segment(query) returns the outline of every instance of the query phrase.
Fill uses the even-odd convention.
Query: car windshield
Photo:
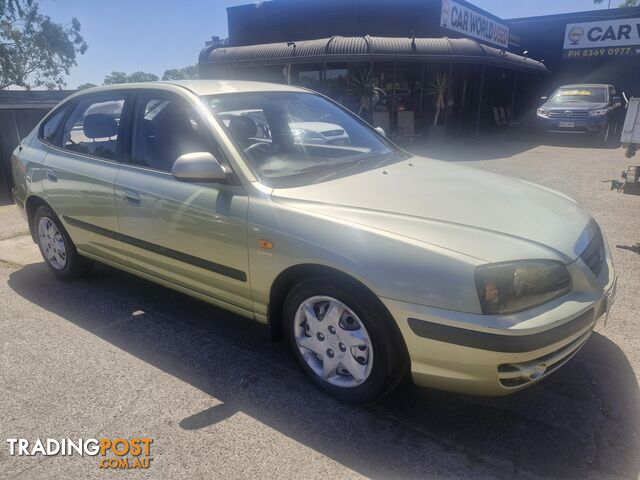
[[[603,103],[607,102],[607,89],[603,87],[572,87],[570,88],[561,88],[552,96],[551,101],[557,103]]]
[[[254,171],[263,183],[273,187],[301,185],[326,180],[341,174],[347,174],[405,157],[401,152],[357,118],[340,107],[316,94],[300,92],[248,92],[207,96],[202,97],[206,104],[221,121],[234,141],[244,152]]]

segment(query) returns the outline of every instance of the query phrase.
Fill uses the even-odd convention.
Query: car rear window
[[[55,144],[56,136],[62,121],[68,110],[68,104],[60,108],[51,115],[43,124],[41,129],[40,138],[45,141],[49,143]]]

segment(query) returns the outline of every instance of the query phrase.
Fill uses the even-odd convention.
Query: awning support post
[[[481,116],[482,114],[483,101],[484,93],[485,75],[486,71],[486,66],[487,65],[483,64],[482,68],[480,88],[479,94],[478,107],[476,122],[475,136],[478,137],[479,133]]]

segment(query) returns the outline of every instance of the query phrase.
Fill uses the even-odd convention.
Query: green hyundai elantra
[[[408,154],[352,113],[322,95],[302,88],[254,82],[204,80],[167,83],[146,83],[94,88],[73,95],[50,112],[13,153],[14,199],[24,210],[32,235],[53,275],[65,279],[85,274],[96,260],[266,324],[275,339],[284,335],[302,369],[315,384],[341,400],[366,402],[391,390],[408,374],[419,385],[483,395],[505,395],[537,382],[570,359],[588,339],[598,318],[607,314],[614,297],[616,279],[608,247],[598,225],[580,205],[564,195],[527,182]]]

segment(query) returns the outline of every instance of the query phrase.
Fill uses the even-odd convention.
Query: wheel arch
[[[51,207],[45,200],[40,197],[36,195],[32,195],[27,198],[25,205],[25,210],[27,215],[27,219],[30,233],[32,238],[34,242],[37,242],[37,237],[36,230],[33,225],[35,214],[38,208],[42,206],[45,206],[51,209]]]
[[[393,327],[406,350],[406,346],[400,330],[388,309],[375,293],[365,284],[353,276],[334,268],[318,264],[299,264],[287,268],[278,275],[271,286],[267,315],[269,332],[273,340],[278,340],[283,337],[282,322],[282,312],[287,295],[296,283],[304,279],[320,277],[348,285],[370,298],[379,310],[384,313],[393,324]]]

